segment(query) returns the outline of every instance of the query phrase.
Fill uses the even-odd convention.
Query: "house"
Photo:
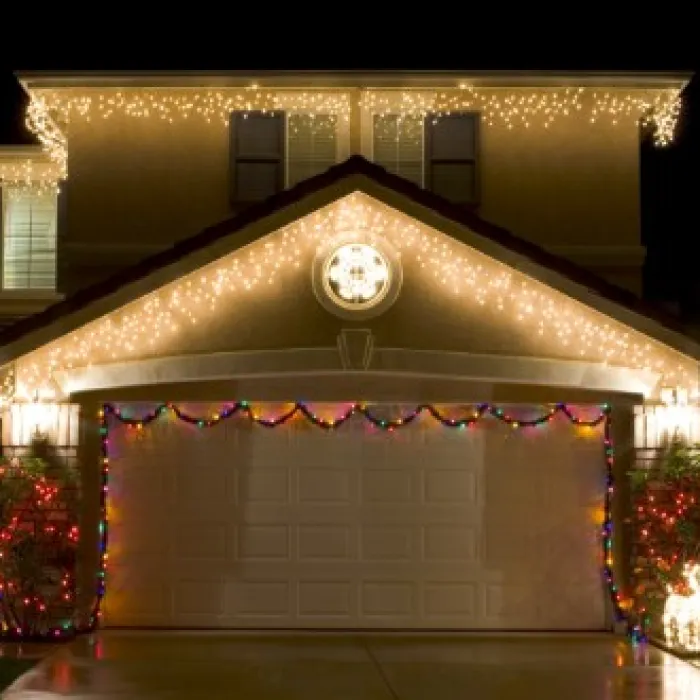
[[[75,449],[84,487],[80,610],[84,618],[119,627],[607,630],[629,613],[622,503],[613,487],[631,465],[634,416],[660,415],[662,397],[697,398],[699,349],[673,322],[640,301],[638,119],[651,123],[661,147],[671,137],[684,75],[310,75],[21,75],[31,99],[28,120],[44,148],[26,160],[22,176],[5,169],[4,281],[24,270],[26,287],[66,297],[0,333],[0,363],[7,406],[3,428],[4,444],[23,443],[35,429],[47,430],[60,447]],[[20,242],[37,220],[43,233],[37,250]]]

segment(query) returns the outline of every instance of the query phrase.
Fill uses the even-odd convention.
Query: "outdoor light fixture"
[[[76,447],[79,439],[79,405],[42,400],[36,392],[32,401],[12,402],[2,408],[2,445],[10,447],[29,447],[36,439],[45,440],[54,445],[62,447]]]

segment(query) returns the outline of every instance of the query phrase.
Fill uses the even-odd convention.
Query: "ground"
[[[567,700],[690,700],[700,697],[700,670],[651,646],[634,646],[623,638],[603,634],[509,635],[251,634],[228,635],[167,632],[106,632],[61,648],[16,682],[2,697],[7,699],[58,698],[151,700],[186,698],[266,700],[275,699],[298,700],[415,700],[430,699]]]

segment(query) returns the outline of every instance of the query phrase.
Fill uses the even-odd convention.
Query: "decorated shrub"
[[[34,637],[59,636],[69,633],[74,626],[76,552],[78,539],[78,482],[76,470],[54,456],[46,443],[35,442],[30,456],[22,458],[0,458],[0,623],[4,634],[10,636]]]
[[[670,592],[688,596],[691,592],[683,570],[686,563],[700,562],[700,453],[696,447],[692,447],[679,440],[674,440],[666,447],[658,464],[649,469],[639,469],[630,473],[633,512],[630,519],[632,547],[632,580],[635,608],[643,625],[654,636],[662,636],[662,620],[665,602]]]

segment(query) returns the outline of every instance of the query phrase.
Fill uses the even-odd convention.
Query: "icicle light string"
[[[109,529],[107,516],[109,471],[109,432],[110,418],[135,430],[142,430],[160,417],[170,413],[181,421],[204,429],[212,427],[239,414],[255,424],[268,428],[280,427],[298,415],[316,427],[329,431],[338,429],[353,416],[358,415],[383,432],[390,433],[409,425],[422,414],[427,414],[444,427],[456,429],[466,428],[487,417],[492,417],[517,430],[527,429],[549,423],[557,413],[565,416],[571,424],[583,427],[593,427],[604,423],[604,449],[606,469],[606,485],[603,523],[601,531],[602,554],[602,574],[606,583],[616,622],[626,622],[623,599],[614,577],[612,507],[614,495],[614,451],[611,428],[611,405],[602,404],[600,414],[589,420],[575,415],[568,405],[561,403],[551,406],[535,419],[522,419],[503,408],[487,403],[479,404],[460,418],[451,418],[431,404],[422,404],[398,418],[387,420],[380,417],[364,403],[355,402],[339,416],[330,420],[319,417],[306,402],[297,402],[273,418],[266,418],[247,400],[223,405],[216,413],[204,416],[193,416],[172,402],[160,404],[152,411],[140,417],[128,417],[114,404],[104,404],[99,413],[100,431],[102,441],[101,460],[100,521],[98,526],[99,542],[99,561],[95,602],[86,629],[92,631],[98,627],[102,613],[101,604],[105,595]],[[633,636],[639,637],[639,629],[635,627],[629,630]]]
[[[208,123],[227,125],[232,112],[269,111],[283,110],[292,114],[306,114],[321,120],[328,119],[350,121],[353,105],[351,94],[340,90],[288,89],[261,89],[254,85],[247,88],[210,90],[197,88],[84,90],[77,94],[72,90],[32,90],[25,123],[36,136],[56,168],[49,174],[41,174],[31,159],[20,165],[0,164],[0,181],[20,187],[36,181],[41,188],[55,187],[66,176],[68,151],[66,125],[73,119],[109,118],[117,113],[140,119],[151,118],[171,123],[183,119],[201,119]],[[579,112],[588,104],[590,123],[608,120],[612,125],[627,119],[639,120],[654,129],[654,141],[659,146],[666,146],[672,142],[681,106],[680,88],[640,89],[623,94],[617,89],[602,91],[583,87],[526,89],[461,86],[435,90],[362,89],[359,107],[373,114],[395,114],[406,122],[463,111],[479,111],[488,126],[499,125],[511,129],[517,126],[527,128],[540,124],[546,128],[557,120]]]
[[[54,373],[111,362],[157,357],[192,328],[212,318],[217,313],[235,313],[236,304],[246,305],[246,295],[263,294],[269,285],[282,284],[281,279],[311,260],[318,248],[350,233],[363,243],[386,242],[400,254],[405,273],[411,264],[413,274],[430,276],[446,295],[461,297],[476,304],[475,314],[480,305],[506,325],[540,356],[556,356],[639,369],[653,373],[668,385],[685,387],[693,398],[697,390],[698,366],[695,360],[533,279],[390,208],[359,192],[345,197],[244,248],[231,253],[171,283],[18,359],[15,373],[17,397],[29,398],[53,385]]]

